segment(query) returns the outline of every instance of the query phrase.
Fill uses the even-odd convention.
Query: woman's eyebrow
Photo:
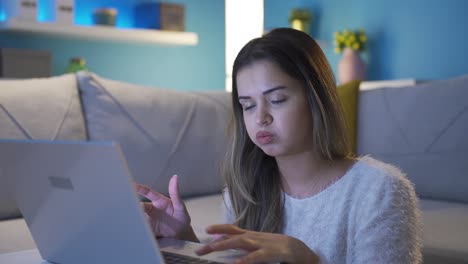
[[[274,87],[263,92],[261,93],[265,95],[273,92],[278,90],[285,89],[287,88],[284,86],[276,86],[278,87]],[[252,97],[248,96],[240,96],[239,95],[238,100],[245,99],[249,99]]]

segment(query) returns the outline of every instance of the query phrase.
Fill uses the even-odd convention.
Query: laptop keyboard
[[[194,264],[218,264],[216,263],[222,264],[219,262],[217,262],[205,260],[193,257],[181,255],[175,253],[167,252],[162,252],[163,257],[166,263],[169,264],[183,264],[187,263]]]

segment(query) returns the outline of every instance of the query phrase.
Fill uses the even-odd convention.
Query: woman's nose
[[[269,125],[273,121],[273,117],[272,116],[265,107],[259,107],[256,116],[256,124],[263,127]]]

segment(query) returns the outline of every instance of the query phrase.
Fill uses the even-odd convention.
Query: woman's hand
[[[168,187],[170,199],[144,185],[139,184],[135,184],[137,192],[151,201],[149,202],[142,203],[144,210],[153,232],[156,237],[168,237],[197,242],[199,242],[190,224],[191,220],[185,205],[180,197],[178,185],[178,178],[175,174],[171,179]]]
[[[234,263],[272,263],[276,262],[297,263],[318,263],[319,257],[301,241],[285,235],[269,233],[248,231],[233,225],[225,225],[214,225],[207,228],[207,233],[217,235],[221,235],[222,239],[203,246],[195,252],[199,255],[203,255],[214,251],[218,251],[230,249],[240,249],[245,250],[249,252]]]

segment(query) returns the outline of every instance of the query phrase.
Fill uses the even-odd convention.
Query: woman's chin
[[[263,145],[265,146],[260,146],[260,149],[267,155],[276,158],[291,156],[299,154],[299,153],[308,152],[308,150],[297,149],[293,148],[288,148],[284,146],[280,147],[279,145]]]
[[[263,146],[261,147],[260,147],[265,154],[272,157],[276,157],[279,156],[284,155],[283,151],[282,151],[276,147],[270,146]]]

